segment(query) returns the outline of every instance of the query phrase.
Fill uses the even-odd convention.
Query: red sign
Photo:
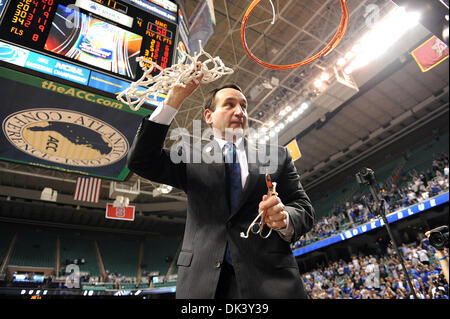
[[[135,211],[135,206],[117,207],[115,207],[111,204],[107,204],[106,211],[106,216],[104,217],[111,219],[115,219],[129,221],[134,221]]]
[[[419,66],[423,73],[431,69],[438,64],[448,58],[449,54],[449,49],[447,45],[435,36],[434,35],[424,43],[414,50],[411,53],[413,57]]]

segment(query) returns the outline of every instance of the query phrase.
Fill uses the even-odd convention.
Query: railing
[[[356,236],[380,227],[384,225],[383,221],[380,217],[370,219],[351,229],[348,229],[343,231],[321,239],[319,240],[300,247],[298,246],[293,248],[293,252],[294,256],[302,255],[310,252]],[[428,200],[391,212],[386,215],[388,223],[395,222],[399,220],[421,212],[425,211],[449,201],[449,192],[446,190]]]

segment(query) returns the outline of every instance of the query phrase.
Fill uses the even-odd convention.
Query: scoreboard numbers
[[[174,59],[175,39],[177,32],[176,13],[172,22],[138,6],[130,5],[134,0],[120,1],[116,0],[11,0],[6,3],[0,25],[0,40],[58,59],[77,64],[83,67],[121,77],[127,80],[135,80],[143,73],[134,59],[139,56],[143,56],[155,62],[163,68],[170,67]],[[133,23],[125,24],[119,17],[127,19]],[[70,21],[74,16],[78,19],[76,24]],[[108,61],[100,55],[109,54]],[[111,43],[111,39],[120,39],[115,43]],[[110,36],[103,32],[110,32]],[[62,48],[68,48],[64,52]],[[154,75],[160,72],[156,70]]]

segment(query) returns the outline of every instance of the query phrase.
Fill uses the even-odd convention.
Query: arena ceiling
[[[368,8],[375,5],[380,19],[396,6],[390,0],[348,0],[349,23],[345,38],[332,53],[306,66],[290,70],[272,70],[255,63],[245,52],[241,41],[240,26],[246,10],[252,1],[248,0],[213,0],[216,26],[204,49],[213,56],[219,56],[225,64],[233,69],[234,73],[210,84],[204,84],[186,101],[174,120],[171,129],[182,127],[192,131],[193,120],[202,120],[204,99],[209,90],[222,83],[234,82],[242,87],[249,101],[250,128],[257,129],[269,121],[281,121],[278,114],[287,105],[297,107],[306,101],[310,107],[278,133],[279,144],[284,145],[296,139],[303,156],[295,162],[306,190],[311,192],[323,185],[330,187],[332,182],[355,167],[368,163],[379,153],[391,146],[391,153],[414,144],[437,129],[442,133],[448,131],[448,59],[429,71],[423,73],[409,53],[430,37],[431,33],[420,24],[413,28],[376,60],[353,73],[347,84],[342,84],[333,77],[325,88],[318,90],[312,85],[324,70],[333,73],[337,60],[345,55],[371,26]],[[138,234],[181,233],[184,226],[186,196],[176,188],[168,194],[153,197],[153,190],[161,185],[141,179],[141,193],[133,203],[136,207],[137,215],[134,222],[120,222],[104,219],[104,209],[109,199],[109,181],[104,181],[100,203],[95,204],[73,201],[76,175],[53,170],[0,161],[0,194],[2,198],[1,221],[111,231]],[[273,0],[276,10],[275,23],[271,24],[273,17],[270,1],[262,1],[254,10],[248,20],[246,32],[247,42],[253,53],[264,61],[275,64],[291,64],[310,57],[326,45],[336,32],[341,16],[340,3],[336,0]],[[58,191],[57,204],[39,201],[43,187],[50,187]],[[191,21],[198,9],[198,1],[182,0],[187,16]],[[133,185],[139,177],[133,174],[126,184]],[[167,140],[166,147],[170,146],[173,141]]]

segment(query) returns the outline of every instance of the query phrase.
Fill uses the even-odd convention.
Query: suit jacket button
[[[221,262],[219,261],[217,261],[215,265],[216,268],[220,268],[221,266]]]

